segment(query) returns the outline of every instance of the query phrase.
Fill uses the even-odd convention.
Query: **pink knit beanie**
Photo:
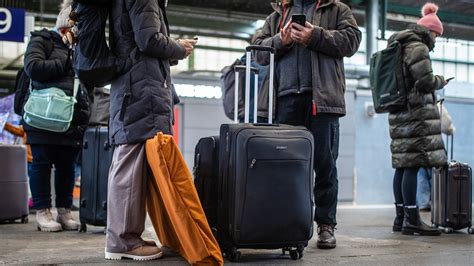
[[[425,27],[431,31],[436,33],[440,35],[440,37],[443,33],[443,27],[442,23],[438,17],[437,12],[439,8],[436,4],[432,3],[427,3],[423,6],[422,11],[422,18],[418,20],[417,24]]]

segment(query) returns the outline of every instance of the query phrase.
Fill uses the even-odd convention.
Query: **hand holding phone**
[[[306,21],[306,16],[303,14],[296,14],[292,15],[292,22],[295,23],[296,23],[304,27],[305,27]]]

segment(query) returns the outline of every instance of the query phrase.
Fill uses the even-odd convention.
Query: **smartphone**
[[[292,15],[292,22],[295,23],[296,23],[302,26],[305,26],[306,22],[306,16],[303,14],[296,14]]]
[[[455,77],[451,77],[451,78],[446,79],[446,82],[450,82],[451,80],[455,79]]]

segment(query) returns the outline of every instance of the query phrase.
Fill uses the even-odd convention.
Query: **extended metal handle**
[[[249,46],[247,46],[246,49],[247,52],[256,51],[267,51],[274,54],[275,53],[275,49],[273,47],[267,46],[251,45]]]

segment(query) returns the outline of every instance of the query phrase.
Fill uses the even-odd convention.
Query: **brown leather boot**
[[[318,225],[318,232],[317,247],[321,249],[331,249],[336,247],[336,239],[334,235],[334,232],[335,228],[333,225],[329,225],[321,224],[322,225]]]

